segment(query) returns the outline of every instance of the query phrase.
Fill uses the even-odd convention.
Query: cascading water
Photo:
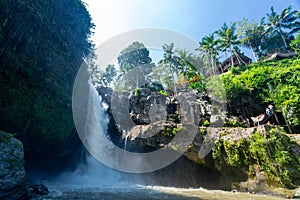
[[[66,172],[62,174],[57,178],[49,183],[48,184],[52,185],[71,186],[94,187],[121,187],[126,182],[127,187],[128,185],[121,173],[108,167],[104,165],[96,159],[90,154],[86,152],[86,162],[79,164],[78,168],[73,172]],[[109,150],[110,142],[107,135],[107,130],[109,119],[106,113],[107,106],[102,102],[95,89],[92,85],[89,85],[89,94],[87,106],[87,119],[85,123],[86,139],[90,149],[93,149],[93,152],[95,152],[108,155],[105,157],[110,157]]]

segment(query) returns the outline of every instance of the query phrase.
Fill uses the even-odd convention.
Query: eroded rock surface
[[[24,167],[24,155],[23,146],[21,142],[13,137],[12,135],[4,132],[0,132],[0,199],[14,200],[19,199],[24,199],[28,198],[27,194],[26,179],[26,175]]]

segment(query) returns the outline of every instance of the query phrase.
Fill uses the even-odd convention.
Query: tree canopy
[[[149,51],[142,43],[135,41],[137,42],[134,42],[130,45],[121,51],[120,54],[117,59],[120,67],[120,71],[125,72],[126,72],[135,67],[137,67],[141,65],[148,64],[152,62],[152,60],[149,56]]]

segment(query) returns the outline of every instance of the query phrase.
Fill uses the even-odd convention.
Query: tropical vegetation
[[[237,116],[242,115],[249,118],[264,112],[262,108],[268,104],[275,104],[277,112],[282,112],[286,119],[287,123],[297,128],[300,122],[299,91],[299,58],[289,59],[281,61],[263,61],[270,53],[279,50],[281,51],[286,50],[299,52],[299,34],[295,39],[294,36],[299,30],[300,16],[299,12],[294,10],[293,11],[291,6],[277,14],[272,6],[270,12],[258,22],[252,20],[244,19],[238,22],[233,22],[229,24],[225,23],[217,30],[212,33],[207,35],[202,38],[197,49],[198,54],[192,53],[185,49],[175,48],[175,43],[165,44],[162,47],[163,53],[162,58],[156,66],[152,63],[151,67],[147,68],[145,64],[150,64],[152,60],[149,56],[149,50],[141,43],[135,42],[120,52],[118,59],[119,69],[118,77],[115,73],[103,72],[103,78],[102,85],[107,85],[107,78],[111,83],[112,80],[121,81],[125,80],[126,75],[132,79],[133,87],[126,87],[131,90],[153,82],[160,83],[166,88],[168,92],[177,95],[177,87],[189,87],[197,90],[202,93],[206,93],[212,91],[214,96],[224,100],[226,94],[229,113]],[[224,72],[220,60],[223,57],[227,58],[230,54],[230,65],[234,65],[234,56],[240,65],[232,68],[226,73],[221,76],[221,79],[214,77],[214,75]],[[252,52],[255,63],[248,65],[242,59],[242,47],[249,48]],[[256,108],[251,108],[252,115],[245,116],[245,111],[243,106],[244,102],[255,102]],[[133,72],[128,76],[129,71]],[[128,77],[126,82],[130,82]],[[111,78],[108,76],[117,76]],[[222,80],[223,83],[218,82]]]

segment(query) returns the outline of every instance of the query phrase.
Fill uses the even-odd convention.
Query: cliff
[[[134,151],[150,151],[154,151],[165,147],[182,153],[184,157],[201,167],[198,172],[193,169],[194,176],[198,176],[206,170],[214,177],[214,183],[212,188],[231,190],[236,189],[242,191],[262,192],[271,191],[272,187],[296,188],[300,183],[300,162],[299,158],[300,152],[299,143],[290,135],[286,134],[284,130],[278,126],[272,125],[265,125],[254,127],[247,127],[247,124],[243,121],[231,116],[223,117],[226,115],[221,111],[215,111],[219,108],[210,99],[201,95],[194,91],[179,91],[177,98],[173,96],[166,96],[144,89],[139,89],[130,93],[125,93],[115,92],[106,88],[98,88],[99,94],[103,97],[103,101],[109,105],[108,112],[111,123],[110,127],[114,127],[114,131],[110,132],[112,138],[119,138],[116,143],[121,147],[126,140],[132,148],[128,148],[125,150]],[[122,99],[123,104],[128,106],[124,114],[119,110],[117,117],[127,119],[126,123],[122,120],[115,120],[114,109],[116,110],[114,98]],[[219,124],[229,126],[233,120],[236,127],[224,127]],[[188,141],[192,134],[193,137],[191,142]],[[197,186],[205,186],[203,182]],[[186,165],[191,165],[191,163],[186,162]],[[190,127],[196,125],[196,129]]]

